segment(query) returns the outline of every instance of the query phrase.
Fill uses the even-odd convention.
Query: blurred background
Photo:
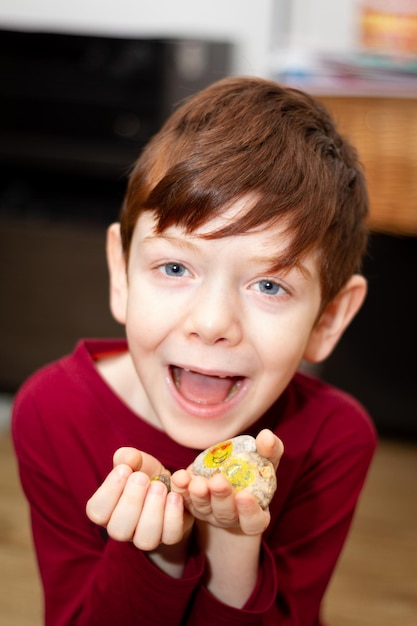
[[[352,538],[329,593],[328,612],[335,626],[415,625],[417,594],[416,544],[417,396],[416,346],[417,124],[417,0],[212,0],[209,4],[187,0],[70,0],[0,0],[0,453],[0,617],[3,624],[40,626],[41,602],[29,533],[26,509],[20,493],[9,436],[10,407],[17,388],[36,368],[71,351],[79,337],[122,337],[123,331],[109,314],[104,246],[106,226],[117,218],[125,188],[127,172],[139,151],[183,97],[228,74],[259,75],[299,87],[319,97],[335,116],[342,131],[356,144],[367,173],[371,203],[371,242],[364,269],[369,282],[369,298],[331,357],[314,373],[356,395],[370,411],[382,440],[356,521]]]

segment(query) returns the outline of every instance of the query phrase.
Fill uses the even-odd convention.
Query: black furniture
[[[14,391],[34,369],[72,349],[75,342],[81,336],[112,336],[124,333],[112,320],[108,311],[107,278],[104,250],[106,226],[117,218],[125,187],[128,170],[147,141],[181,100],[230,72],[232,46],[229,42],[149,39],[39,32],[0,30],[0,287],[2,296],[0,310],[0,390]]]

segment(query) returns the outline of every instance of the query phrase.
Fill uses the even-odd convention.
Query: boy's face
[[[304,356],[321,304],[319,274],[314,254],[303,259],[303,272],[296,268],[281,272],[270,272],[272,262],[287,243],[279,226],[269,227],[239,236],[217,239],[204,239],[200,236],[223,225],[242,209],[242,201],[233,205],[222,218],[217,218],[192,234],[185,234],[182,228],[171,227],[159,235],[154,232],[155,222],[151,211],[140,216],[133,235],[126,280],[117,297],[113,296],[113,310],[118,320],[125,323],[130,352],[138,377],[132,384],[131,402],[138,413],[178,442],[189,447],[201,449],[244,431],[265,412],[285,389]],[[123,285],[123,267],[119,263],[118,280]]]

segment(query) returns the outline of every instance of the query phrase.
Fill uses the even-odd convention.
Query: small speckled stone
[[[171,483],[170,476],[167,474],[162,474],[155,476],[150,480],[153,481],[158,481],[162,482],[166,486],[168,493],[171,491]]]
[[[245,489],[254,495],[263,509],[267,508],[275,492],[277,485],[275,472],[272,463],[257,452],[255,439],[248,435],[241,435],[211,447],[199,454],[194,461],[192,468],[194,473],[208,478],[216,473],[222,473],[229,481],[236,491]]]

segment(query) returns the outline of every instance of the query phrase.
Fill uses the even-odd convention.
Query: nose
[[[230,346],[238,344],[242,337],[242,312],[238,297],[232,290],[225,288],[215,288],[209,289],[205,288],[203,292],[198,291],[188,311],[185,322],[185,332],[190,337],[197,338],[205,344],[210,345],[218,343],[226,343]]]

